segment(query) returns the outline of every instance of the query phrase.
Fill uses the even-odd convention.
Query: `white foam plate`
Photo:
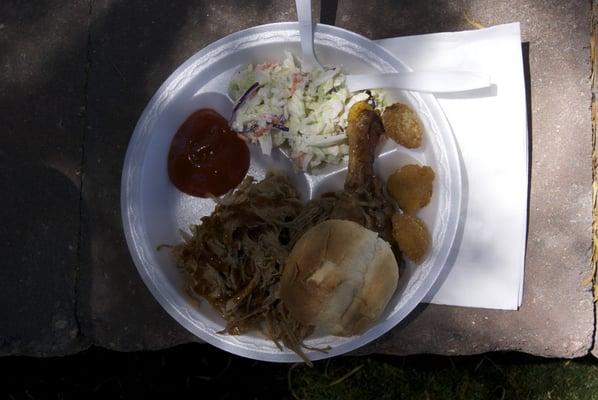
[[[225,326],[221,318],[205,301],[198,307],[192,303],[184,292],[183,278],[168,251],[157,251],[156,246],[166,243],[173,244],[181,241],[179,230],[184,230],[214,209],[213,200],[193,197],[178,191],[169,181],[166,164],[170,142],[177,129],[192,112],[200,108],[213,108],[228,117],[230,101],[227,97],[227,88],[231,75],[240,65],[282,59],[284,49],[301,56],[297,23],[275,23],[256,27],[232,34],[202,49],[174,71],[149,102],[137,124],[128,147],[122,176],[121,203],[124,230],[129,249],[139,273],[153,295],[169,314],[188,330],[203,340],[231,353],[260,360],[284,362],[300,361],[297,355],[287,350],[281,351],[259,332],[238,336],[218,334]],[[403,164],[414,163],[430,165],[436,173],[432,201],[419,214],[431,232],[432,247],[425,261],[419,267],[409,263],[400,278],[398,288],[381,318],[362,335],[348,338],[330,336],[316,332],[305,341],[308,346],[317,348],[331,346],[327,354],[307,350],[308,358],[315,360],[337,355],[353,350],[381,336],[408,315],[422,300],[437,279],[449,255],[457,229],[461,204],[461,175],[458,155],[451,128],[433,95],[387,90],[388,103],[399,100],[410,104],[420,116],[425,129],[424,145],[420,149],[408,150],[388,141],[381,148],[375,166],[378,175],[384,179]],[[387,72],[406,71],[408,67],[388,51],[366,38],[338,27],[317,25],[315,39],[318,58],[324,64],[341,65],[347,73]],[[304,199],[310,199],[326,191],[342,189],[347,166],[329,167],[314,174],[294,173],[291,164],[281,152],[275,151],[272,157],[261,156],[258,146],[252,146],[249,174],[261,180],[269,168],[285,168]]]

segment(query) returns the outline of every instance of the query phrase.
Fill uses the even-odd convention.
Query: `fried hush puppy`
[[[431,240],[430,236],[424,222],[415,216],[403,213],[397,213],[392,216],[393,237],[397,242],[402,254],[417,264],[421,263],[427,253]]]
[[[383,124],[386,135],[399,144],[407,148],[417,148],[421,146],[423,138],[423,126],[418,116],[410,107],[405,104],[399,103],[394,103],[386,108],[382,115]]]
[[[432,196],[433,189],[434,171],[428,166],[421,166],[413,164],[408,164],[395,171],[387,180],[387,190],[397,203],[402,212],[396,213],[392,216],[392,234],[402,254],[417,264],[422,262],[430,247],[431,239],[428,231],[423,221],[415,216],[417,211],[428,204]]]
[[[387,185],[388,191],[397,202],[400,208],[406,213],[413,215],[421,208],[425,207],[429,202],[431,198],[433,190],[433,183],[435,176],[434,171],[428,166],[422,166],[411,164],[407,164],[396,171],[388,178]]]

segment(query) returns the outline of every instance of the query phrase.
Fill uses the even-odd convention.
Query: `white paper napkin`
[[[480,92],[474,95],[446,95],[437,97],[453,129],[461,153],[464,185],[462,223],[462,236],[456,240],[454,256],[436,286],[426,298],[427,303],[511,310],[516,310],[521,305],[523,286],[527,215],[528,171],[528,140],[525,85],[519,22],[479,30],[451,33],[444,33],[385,39],[377,41],[415,70],[464,70],[489,73],[496,86],[492,91]]]

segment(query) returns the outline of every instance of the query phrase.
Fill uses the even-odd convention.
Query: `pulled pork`
[[[271,175],[256,184],[252,177],[247,177],[234,192],[227,194],[217,201],[217,206],[212,214],[201,219],[201,224],[191,226],[191,234],[184,234],[184,242],[174,247],[173,251],[177,264],[186,274],[187,291],[194,299],[205,298],[222,316],[227,323],[223,333],[237,335],[258,327],[280,347],[280,342],[302,356],[301,345],[304,338],[311,333],[311,328],[301,324],[289,315],[279,298],[279,282],[282,269],[291,248],[291,235],[297,233],[292,224],[303,207],[297,193],[285,176]]]

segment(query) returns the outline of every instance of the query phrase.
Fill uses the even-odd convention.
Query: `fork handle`
[[[303,62],[306,66],[311,68],[319,66],[319,64],[315,56],[314,47],[314,30],[312,18],[311,0],[295,0],[299,27],[301,46],[303,57]]]
[[[386,73],[355,75],[346,75],[346,82],[348,90],[352,92],[366,89],[387,88],[393,88],[423,92],[442,93],[460,92],[484,88],[491,86],[491,80],[488,74],[465,71],[419,71],[415,72]]]

